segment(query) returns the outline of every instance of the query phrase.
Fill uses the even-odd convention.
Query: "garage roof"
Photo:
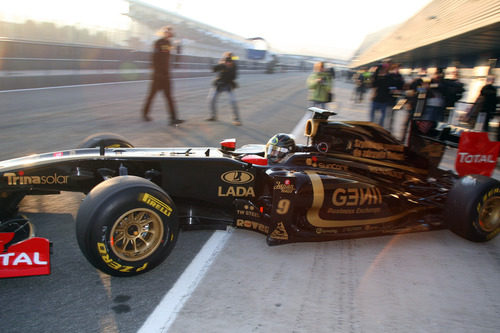
[[[375,64],[384,58],[390,58],[395,62],[407,64],[413,64],[441,58],[456,59],[469,56],[481,56],[493,58],[497,58],[500,53],[500,0],[435,0],[414,16],[404,23],[393,32],[368,49],[351,62],[350,67],[357,67]]]

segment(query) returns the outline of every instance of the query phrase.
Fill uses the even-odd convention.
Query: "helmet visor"
[[[284,158],[288,153],[289,149],[277,146],[278,145],[269,145],[267,149],[267,157],[270,161],[277,162]]]

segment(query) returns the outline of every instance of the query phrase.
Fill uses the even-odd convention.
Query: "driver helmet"
[[[275,135],[267,142],[266,147],[266,157],[270,163],[278,163],[284,159],[289,153],[293,153],[296,149],[295,141],[292,136],[284,133],[280,133]]]

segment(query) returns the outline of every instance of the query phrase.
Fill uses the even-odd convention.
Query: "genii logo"
[[[227,183],[232,184],[244,184],[252,182],[254,179],[254,175],[246,171],[235,170],[231,171],[228,171],[221,175],[221,180],[222,180]]]

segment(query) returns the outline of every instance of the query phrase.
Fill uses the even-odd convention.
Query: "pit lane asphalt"
[[[227,94],[219,98],[219,123],[205,122],[209,115],[207,98],[212,78],[180,79],[173,82],[179,116],[187,122],[177,127],[167,126],[168,121],[163,95],[156,96],[151,114],[154,120],[148,123],[141,121],[140,112],[149,85],[148,81],[0,92],[0,160],[36,153],[75,148],[87,135],[102,132],[111,132],[123,135],[137,146],[219,146],[220,141],[227,138],[238,138],[238,145],[249,143],[264,143],[278,131],[290,131],[303,116],[306,96],[304,84],[307,73],[289,73],[274,75],[243,75],[238,80],[240,88],[236,90],[243,126],[237,128],[231,124],[232,114]],[[49,238],[53,245],[52,272],[50,276],[6,279],[0,280],[0,292],[2,303],[0,322],[1,332],[136,332],[211,235],[213,231],[193,231],[181,233],[180,238],[168,260],[150,273],[131,279],[111,278],[98,272],[85,259],[78,248],[75,235],[74,218],[83,195],[78,192],[51,196],[28,197],[21,203],[21,212],[28,216],[35,225],[38,236]]]
[[[433,332],[494,332],[500,327],[499,282],[500,273],[499,238],[484,244],[469,243],[446,230],[435,232],[309,244],[295,244],[267,248],[263,236],[248,231],[234,230],[203,278],[168,327],[164,325],[169,314],[160,317],[156,331],[181,332]],[[270,75],[248,75],[240,78],[240,88],[236,91],[243,120],[243,127],[232,127],[230,106],[225,95],[220,101],[220,123],[207,123],[203,121],[208,115],[206,97],[211,79],[175,80],[175,93],[180,116],[188,121],[177,128],[168,128],[163,97],[158,95],[152,112],[153,122],[144,124],[138,115],[148,84],[144,82],[0,93],[0,158],[5,159],[36,152],[73,148],[86,136],[98,132],[114,132],[124,135],[137,146],[217,146],[220,139],[236,137],[239,145],[247,143],[263,143],[276,132],[290,132],[303,117],[306,95],[304,84],[307,72]],[[100,274],[88,264],[79,251],[74,234],[74,217],[83,194],[65,193],[59,196],[25,198],[20,209],[36,223],[38,235],[49,238],[54,244],[51,276],[0,280],[0,291],[3,306],[0,314],[1,332],[137,332],[213,233],[201,231],[183,233],[170,257],[152,272],[131,279],[113,278]],[[349,101],[352,85],[336,80],[335,87],[341,119],[368,120],[368,103],[354,104]]]

